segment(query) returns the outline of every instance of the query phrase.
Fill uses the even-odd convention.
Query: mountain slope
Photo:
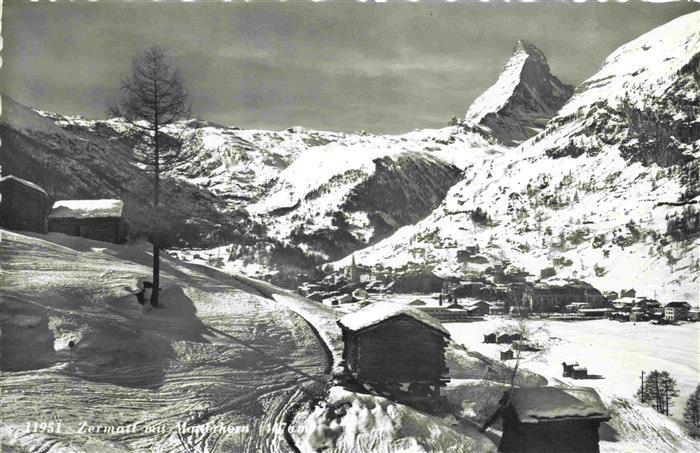
[[[502,142],[508,145],[519,143],[533,136],[543,128],[546,123],[572,95],[573,87],[562,83],[559,79],[552,75],[544,54],[532,44],[521,39],[516,45],[513,54],[506,63],[497,81],[471,104],[465,116],[465,124],[472,126],[477,126],[485,129]]]
[[[461,178],[461,170],[446,159],[464,164],[469,157],[457,156],[450,160],[449,154],[470,154],[470,149],[460,149],[472,137],[456,127],[438,131],[420,131],[402,136],[350,136],[337,142],[302,153],[298,159],[280,174],[275,184],[261,201],[248,207],[259,221],[267,225],[269,233],[277,239],[290,242],[326,259],[336,258],[386,237],[400,227],[420,220],[439,204],[450,187]],[[479,146],[498,149],[490,144],[479,142]]]
[[[698,303],[700,260],[700,217],[697,174],[700,130],[697,126],[698,104],[688,100],[698,99],[700,88],[697,75],[700,58],[700,13],[692,13],[663,26],[622,47],[608,58],[601,71],[579,87],[574,96],[542,133],[485,165],[466,171],[464,179],[450,190],[442,204],[423,221],[404,228],[375,246],[356,253],[357,263],[397,268],[417,261],[440,276],[482,277],[493,264],[512,265],[528,272],[534,280],[547,267],[555,272],[553,279],[583,279],[600,289],[619,291],[621,287],[635,287],[639,293],[665,302],[676,299]],[[653,78],[636,76],[637,84],[628,83],[629,61],[641,61],[653,72]],[[624,104],[642,106],[655,120],[654,127],[640,127],[639,116],[622,111]],[[456,253],[475,242],[480,246],[480,256],[475,260],[460,263]],[[339,267],[348,266],[349,256],[335,264]],[[666,151],[659,152],[658,144],[665,143]],[[646,141],[643,134],[656,134]],[[611,112],[617,112],[613,122]]]

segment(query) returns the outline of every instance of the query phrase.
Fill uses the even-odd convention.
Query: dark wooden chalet
[[[46,233],[47,194],[39,185],[11,175],[0,178],[0,226],[11,230],[30,231],[41,233]]]
[[[483,342],[486,343],[496,343],[496,333],[492,332],[483,335],[484,339]]]
[[[498,414],[503,420],[503,433],[499,447],[499,452],[537,453],[546,452],[599,453],[599,438],[598,429],[601,422],[610,420],[610,416],[595,390],[591,388],[525,387],[512,389],[506,392],[501,400]]]
[[[450,335],[438,320],[423,312],[407,305],[385,302],[378,302],[343,317],[337,322],[341,329],[344,346],[343,356],[345,371],[352,381],[361,384],[368,384],[377,392],[393,399],[409,403],[421,403],[439,400],[441,387],[449,380],[444,354],[446,343]]]
[[[514,351],[511,349],[500,350],[500,360],[504,361],[505,360],[510,360],[514,359]]]
[[[123,201],[114,199],[108,200],[64,200],[55,202],[48,218],[48,231],[64,233],[68,235],[85,237],[91,239],[119,243],[124,241],[125,233],[123,218]]]
[[[584,379],[588,377],[588,373],[587,368],[584,367],[579,365],[580,366],[573,366],[572,369],[571,373],[571,377],[575,379]]]
[[[571,377],[572,375],[573,367],[579,365],[578,362],[574,361],[564,361],[566,362],[562,362],[563,371],[562,376],[565,377]]]

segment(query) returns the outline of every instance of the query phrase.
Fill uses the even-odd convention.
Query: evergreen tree
[[[668,415],[670,407],[674,404],[670,399],[678,395],[677,382],[665,371],[654,370],[647,375],[641,388],[637,392],[636,396],[639,401],[652,407],[658,412],[662,414]]]
[[[700,437],[700,385],[699,383],[694,392],[690,396],[685,406],[683,417],[688,433],[694,438]]]

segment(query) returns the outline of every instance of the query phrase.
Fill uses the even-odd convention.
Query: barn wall
[[[445,339],[434,330],[408,317],[400,317],[385,322],[369,330],[355,335],[349,345],[348,364],[353,372],[357,373],[359,380],[383,382],[437,382],[446,372],[444,354]]]
[[[0,188],[2,195],[2,200],[0,203],[0,225],[11,230],[30,231],[41,233],[45,233],[46,205],[47,205],[46,196],[41,193],[10,180],[4,182]]]
[[[80,219],[58,218],[53,218],[48,221],[49,227],[49,231],[63,233],[68,235],[79,236],[91,239],[112,242],[122,242],[123,239],[122,234],[123,229],[121,220],[113,218],[99,219]]]
[[[503,434],[498,451],[506,453],[512,452],[527,453],[556,452],[579,453],[599,453],[599,439],[598,432],[599,422],[584,419],[578,420],[564,420],[539,423],[519,423],[513,412],[509,410],[504,416]]]

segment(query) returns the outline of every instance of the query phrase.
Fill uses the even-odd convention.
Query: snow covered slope
[[[77,199],[118,198],[125,201],[125,216],[133,231],[138,228],[131,222],[138,220],[141,207],[149,205],[151,199],[148,191],[152,183],[149,175],[133,164],[130,158],[131,152],[128,140],[119,139],[113,130],[98,126],[92,130],[87,126],[81,125],[82,119],[71,118],[72,127],[63,127],[55,122],[55,118],[47,118],[3,95],[2,100],[2,116],[0,120],[0,137],[2,141],[0,152],[0,163],[4,175],[14,175],[38,184],[48,192],[50,204],[59,199]],[[231,241],[239,235],[240,219],[225,212],[226,204],[211,192],[183,180],[178,181],[166,180],[163,184],[163,204],[168,206],[170,220],[176,228],[179,242],[194,245],[211,244],[226,240]]]
[[[57,234],[27,236],[0,230],[3,274],[0,301],[0,339],[1,353],[0,405],[2,409],[0,447],[2,451],[45,452],[85,451],[92,452],[150,451],[187,452],[198,451],[219,452],[292,452],[283,424],[296,405],[327,380],[325,350],[304,319],[232,277],[207,267],[190,265],[163,257],[161,307],[144,311],[133,294],[138,281],[150,275],[148,244],[122,246]],[[27,422],[53,423],[51,430],[27,431]],[[69,341],[76,342],[70,353]]]
[[[439,204],[450,187],[461,178],[460,168],[455,165],[465,166],[487,153],[501,154],[504,148],[492,144],[478,134],[467,132],[458,126],[437,130],[416,131],[400,136],[377,136],[353,135],[332,143],[306,151],[278,176],[276,183],[262,199],[248,208],[260,222],[268,226],[268,234],[282,241],[293,243],[325,259],[338,257],[384,238],[400,227],[420,220]]]
[[[513,145],[533,136],[543,128],[546,123],[572,95],[573,87],[565,84],[551,74],[549,66],[543,53],[531,43],[520,39],[516,44],[513,54],[505,64],[497,81],[471,104],[465,116],[465,123],[470,126],[477,126],[486,130],[503,143]]]
[[[582,278],[602,291],[633,287],[641,294],[664,301],[686,300],[694,304],[700,303],[700,225],[698,160],[700,147],[700,103],[696,102],[700,92],[700,12],[683,16],[620,48],[607,59],[600,72],[578,87],[574,96],[543,132],[509,152],[466,170],[465,178],[451,189],[442,204],[423,221],[403,228],[377,245],[355,253],[358,264],[400,267],[415,261],[442,276],[482,275],[493,264],[512,264],[537,278],[543,269],[553,267],[557,278]],[[458,262],[457,251],[476,242],[481,247],[479,260]],[[335,264],[341,268],[350,264],[350,256]]]

